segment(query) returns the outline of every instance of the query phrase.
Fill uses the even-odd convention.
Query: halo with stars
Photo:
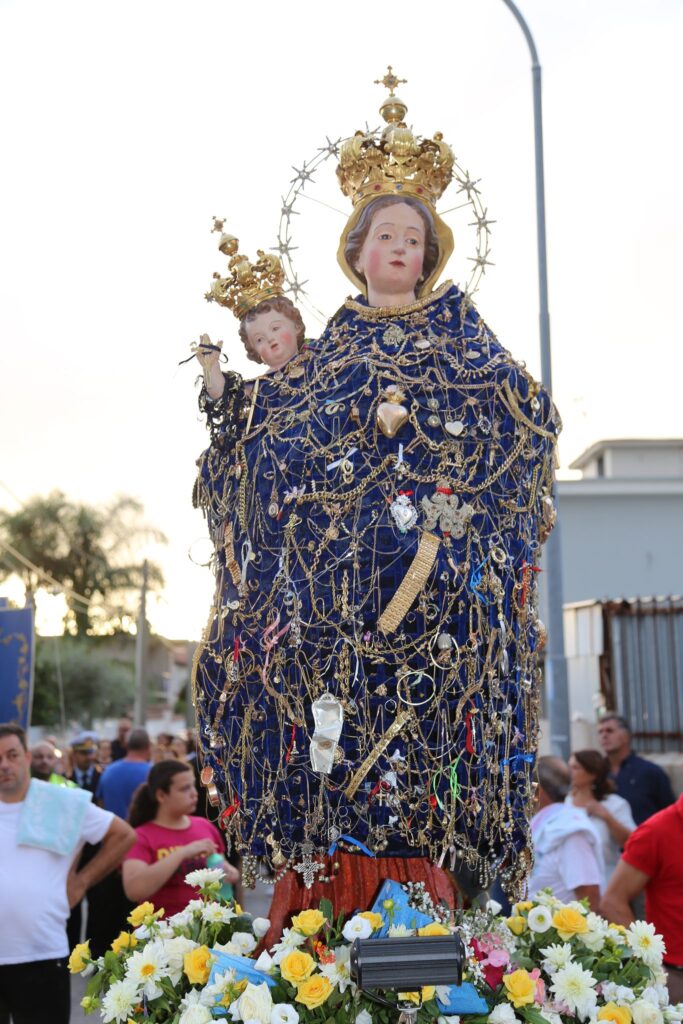
[[[339,157],[340,147],[347,140],[341,137],[335,140],[326,137],[325,144],[319,147],[313,157],[292,168],[295,174],[282,198],[276,244],[272,249],[281,258],[287,284],[285,290],[295,302],[300,304],[323,325],[329,317],[315,305],[307,290],[308,280],[300,280],[293,255],[299,249],[295,242],[293,218],[302,212],[297,207],[302,198],[335,211],[346,221],[350,214],[316,198],[306,191],[306,187],[315,184],[317,175],[330,159]],[[465,258],[473,265],[464,292],[467,297],[475,294],[488,267],[494,265],[491,261],[491,225],[496,222],[489,218],[478,187],[481,179],[475,179],[455,160],[453,168],[453,182],[457,185],[456,194],[463,197],[462,201],[444,211],[438,211],[442,219],[469,206],[475,218],[467,226],[476,228],[476,241],[474,254]],[[390,64],[384,77],[374,81],[389,90],[391,97],[399,84],[406,84],[407,80],[397,78]],[[370,129],[366,121],[365,132],[379,141],[383,128]]]

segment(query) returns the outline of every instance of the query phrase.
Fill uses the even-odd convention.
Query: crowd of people
[[[25,732],[13,724],[0,724],[0,905],[6,926],[0,938],[0,1024],[33,1024],[46,1013],[41,993],[47,986],[55,994],[49,1009],[54,1024],[68,1024],[70,1010],[68,952],[86,936],[93,956],[102,956],[122,931],[128,930],[127,918],[136,903],[149,899],[170,914],[182,909],[196,893],[185,884],[185,874],[210,862],[224,868],[226,884],[237,885],[240,871],[226,859],[223,835],[208,818],[208,809],[191,738],[161,733],[153,743],[147,731],[122,718],[114,740],[103,740],[90,730],[77,734],[63,752],[51,736],[29,748]]]
[[[148,899],[171,915],[183,909],[195,893],[185,882],[186,873],[213,860],[225,868],[227,885],[239,883],[239,869],[225,858],[224,838],[207,813],[191,738],[163,735],[152,742],[147,731],[122,718],[115,740],[102,742],[92,731],[77,734],[64,754],[49,737],[29,749],[24,732],[14,725],[0,725],[0,900],[4,920],[13,924],[0,936],[0,1023],[33,1024],[45,1010],[36,994],[46,984],[54,994],[50,1012],[56,1024],[67,1024],[69,1016],[68,951],[86,935],[93,955],[100,957],[127,926],[126,919],[134,905]],[[621,925],[644,915],[665,938],[671,1000],[683,1000],[683,795],[676,800],[666,772],[633,751],[627,722],[615,714],[599,722],[598,733],[602,750],[575,750],[567,762],[553,756],[538,759],[537,810],[531,822],[535,863],[529,882],[529,897],[548,887],[562,900],[586,899],[592,909]],[[77,815],[65,815],[66,800],[78,802]]]

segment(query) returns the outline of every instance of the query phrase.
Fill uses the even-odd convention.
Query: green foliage
[[[59,673],[64,691],[65,716],[67,721],[76,721],[85,726],[90,726],[94,718],[118,716],[127,712],[134,700],[134,675],[133,666],[116,661],[103,654],[97,641],[87,638],[80,640],[67,637],[37,638],[35,677],[32,724],[53,727],[60,723]]]
[[[142,584],[142,558],[135,551],[143,541],[166,542],[163,533],[143,524],[141,503],[130,497],[120,495],[107,505],[95,506],[70,501],[61,491],[55,491],[46,497],[33,497],[17,513],[0,512],[0,541],[5,541],[40,570],[64,585],[69,610],[67,621],[72,632],[81,635],[94,626],[90,607],[76,597],[120,603],[121,607],[101,620],[98,625],[117,624],[137,606],[137,594]],[[4,564],[0,565],[0,581],[15,573],[21,577],[27,589],[34,591],[47,584],[44,576],[20,562],[10,554]],[[164,584],[159,567],[150,563],[148,567],[149,587],[154,588]]]

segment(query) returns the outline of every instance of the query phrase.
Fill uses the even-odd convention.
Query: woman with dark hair
[[[207,855],[224,852],[224,844],[218,829],[204,818],[193,816],[198,797],[193,772],[189,764],[169,759],[155,764],[150,771],[147,782],[138,788],[134,796],[129,814],[129,822],[136,830],[137,842],[128,852],[122,867],[124,888],[128,898],[137,903],[151,899],[157,909],[163,907],[167,917],[183,910],[197,892],[184,881],[187,872],[205,867]],[[225,880],[230,883],[237,881],[240,875],[233,866],[224,861]]]
[[[604,880],[601,888],[603,892],[620,858],[621,851],[631,833],[636,828],[629,804],[615,792],[615,786],[609,776],[610,770],[609,760],[598,751],[589,749],[574,752],[569,759],[571,790],[565,801],[586,811],[601,842],[605,868]]]

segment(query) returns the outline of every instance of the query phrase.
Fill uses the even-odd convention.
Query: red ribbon
[[[522,565],[522,587],[520,599],[520,607],[524,607],[526,600],[529,584],[529,573],[534,572],[539,573],[543,571],[538,567],[524,561]]]
[[[240,803],[239,799],[236,795],[232,805],[228,806],[222,813],[220,817],[222,821],[228,818],[233,814],[239,809]]]
[[[449,495],[453,494],[453,490],[452,488],[442,487],[437,487],[436,489],[436,493],[440,493],[442,494]]]
[[[293,725],[289,746],[285,756],[285,762],[289,763],[291,755],[292,750],[295,743],[296,735],[296,727],[297,726]]]

